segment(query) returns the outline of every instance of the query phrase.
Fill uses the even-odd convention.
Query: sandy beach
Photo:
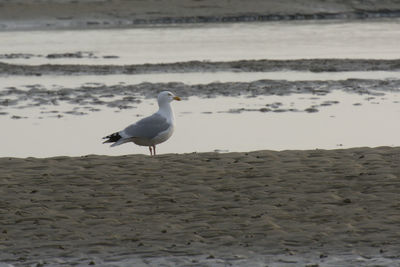
[[[138,155],[115,157],[91,155],[81,157],[29,158],[1,158],[1,244],[0,261],[23,266],[40,266],[31,264],[41,263],[45,266],[62,262],[88,264],[97,264],[126,259],[147,259],[157,265],[155,259],[179,258],[180,263],[209,264],[221,262],[237,264],[256,259],[262,255],[282,256],[282,263],[289,258],[299,256],[292,262],[293,266],[309,263],[317,266],[336,258],[350,256],[349,266],[359,261],[379,257],[398,261],[400,256],[400,225],[399,206],[400,148],[380,147],[337,150],[281,151],[262,151],[219,154],[215,153],[169,154],[153,157]]]
[[[400,266],[400,147],[393,141],[387,143],[383,131],[396,134],[398,127],[379,128],[363,113],[361,119],[377,129],[361,133],[379,138],[378,146],[347,148],[338,142],[333,144],[344,149],[285,150],[281,151],[263,150],[250,152],[161,154],[154,157],[139,154],[119,156],[93,155],[70,157],[57,150],[57,157],[35,158],[4,153],[0,160],[0,267],[23,266],[255,266]],[[78,126],[67,129],[68,121],[88,117],[82,124],[95,123],[91,114],[102,111],[123,112],[128,109],[132,116],[144,115],[135,110],[138,104],[154,98],[161,89],[173,91],[185,101],[189,98],[246,97],[250,98],[300,96],[287,106],[278,101],[255,107],[248,105],[198,111],[212,116],[219,114],[265,114],[260,123],[271,123],[274,114],[293,113],[311,115],[343,102],[349,113],[362,106],[375,105],[382,121],[396,121],[398,112],[384,113],[400,102],[392,96],[399,92],[400,80],[388,74],[381,79],[378,72],[396,73],[400,70],[397,27],[400,14],[400,3],[396,0],[369,1],[307,0],[263,1],[159,0],[34,0],[0,0],[0,32],[7,43],[0,52],[0,77],[5,85],[0,88],[0,118],[4,126],[2,138],[15,146],[22,145],[12,140],[22,127],[40,143],[55,128],[64,132],[60,140],[78,133],[97,141]],[[126,82],[128,76],[147,74],[199,74],[222,72],[234,74],[284,72],[291,75],[363,72],[363,78],[290,79],[264,78],[242,81],[185,83],[181,81]],[[155,52],[164,51],[157,46],[147,50],[148,45],[158,44],[160,33],[169,36],[181,35],[186,37],[169,45],[171,58],[150,58]],[[261,43],[268,44],[273,33],[277,44],[271,48],[260,46],[261,56],[232,57]],[[196,30],[197,36],[211,32],[210,38],[182,48],[176,45],[196,38],[179,28],[190,29],[206,24]],[[268,36],[261,42],[252,38],[252,45],[233,47],[223,58],[227,44],[249,39],[249,30],[255,30],[251,36]],[[248,22],[270,22],[267,35],[264,28],[239,29],[238,24]],[[338,91],[365,97],[349,102],[328,97]],[[132,44],[137,40],[145,40],[131,52],[144,55],[144,59],[129,57],[130,48],[118,47],[119,42]],[[286,54],[302,39],[285,39],[302,30],[300,37],[311,41],[297,47],[298,54]],[[217,39],[214,54],[207,51],[193,59],[202,46]],[[144,31],[118,32],[127,29],[165,29],[169,27],[176,31],[156,31],[154,35]],[[311,106],[299,107],[297,102],[303,96],[312,101]],[[50,122],[49,127],[34,135],[32,125],[45,128],[43,121]],[[303,52],[329,47],[334,49],[304,56]],[[190,55],[175,60],[175,47]],[[232,31],[240,32],[237,39],[224,38],[229,36]],[[311,23],[298,28],[292,28],[299,21]],[[263,142],[258,149],[276,149]],[[80,139],[65,146],[85,145]],[[313,37],[327,41],[314,46]],[[331,113],[327,123],[334,121],[338,113]],[[101,119],[101,132],[110,130]],[[340,124],[341,130],[349,132],[348,124]],[[110,51],[108,40],[117,38]],[[244,142],[252,137],[251,133],[237,142]],[[354,45],[354,49],[342,54],[343,49]],[[291,137],[298,132],[286,131],[285,135]],[[315,136],[329,140],[317,130]],[[221,25],[229,25],[225,31],[218,31]],[[117,39],[130,34],[134,39]],[[353,41],[353,28],[359,34]],[[209,26],[217,31],[203,31]],[[192,141],[204,137],[200,133]],[[273,52],[264,56],[264,50]]]

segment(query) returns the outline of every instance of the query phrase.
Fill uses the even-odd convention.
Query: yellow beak
[[[174,96],[173,99],[179,101],[181,101],[181,98],[177,96]]]

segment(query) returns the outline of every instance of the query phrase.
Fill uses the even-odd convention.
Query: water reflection
[[[399,146],[400,125],[398,121],[400,114],[400,94],[390,93],[372,98],[364,96],[336,91],[324,96],[306,95],[274,96],[250,98],[244,97],[237,98],[227,97],[204,99],[192,97],[185,101],[173,103],[177,119],[177,128],[172,138],[158,148],[158,153],[180,153],[201,152],[218,150],[225,151],[245,151],[265,149],[279,150],[292,149],[326,149],[365,146]],[[101,137],[119,129],[156,110],[155,100],[146,100],[139,104],[137,109],[115,112],[110,109],[106,109],[83,116],[67,116],[60,118],[37,119],[31,114],[40,113],[40,108],[20,111],[19,115],[23,117],[25,112],[31,116],[27,119],[11,119],[5,116],[0,116],[0,120],[5,138],[0,139],[0,157],[10,156],[25,157],[29,156],[42,157],[63,155],[74,156],[90,154],[116,155],[137,153],[148,154],[147,148],[129,144],[113,148],[101,144]],[[339,102],[331,105],[321,106],[316,113],[298,112],[263,112],[259,111],[236,113],[230,113],[229,110],[237,108],[246,108],[259,109],[278,102],[283,107],[296,107],[298,110],[327,101]],[[67,109],[72,107],[62,107]]]
[[[85,84],[103,84],[109,86],[117,84],[137,84],[145,82],[158,83],[179,82],[191,85],[198,84],[206,84],[214,82],[248,82],[265,79],[272,80],[304,81],[309,80],[317,81],[332,80],[361,79],[400,79],[400,72],[392,71],[360,71],[338,72],[322,72],[318,73],[298,71],[278,71],[274,72],[205,72],[183,73],[159,73],[128,75],[83,75],[65,76],[61,75],[57,76],[53,75],[33,76],[0,76],[0,89],[10,87],[16,87],[20,89],[27,86],[38,84],[49,89],[53,87],[58,89],[63,87],[72,88],[81,86]]]
[[[22,64],[129,64],[161,63],[196,60],[229,61],[247,59],[290,59],[313,58],[354,58],[391,59],[400,57],[400,51],[398,47],[400,32],[399,19],[385,20],[312,22],[314,21],[214,24],[164,27],[154,28],[78,30],[40,31],[6,31],[0,32],[0,55],[16,53],[25,53],[20,57],[9,59],[3,57],[0,61]],[[48,55],[83,52],[82,57],[68,57],[55,58]]]

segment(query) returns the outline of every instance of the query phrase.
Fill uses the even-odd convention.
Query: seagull
[[[132,142],[141,146],[149,146],[150,156],[156,155],[156,145],[166,141],[170,138],[174,130],[174,115],[170,103],[174,100],[180,101],[181,99],[169,91],[163,91],[159,93],[157,98],[158,102],[159,110],[151,116],[146,117],[127,127],[123,130],[114,133],[102,138],[107,140],[102,143],[113,143],[111,147],[117,146],[128,142]]]

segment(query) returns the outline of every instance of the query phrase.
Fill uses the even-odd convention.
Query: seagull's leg
[[[154,153],[153,155],[156,155],[156,147],[157,146],[153,145],[153,149]]]
[[[149,146],[150,156],[152,156],[153,155],[152,148],[153,147]]]

